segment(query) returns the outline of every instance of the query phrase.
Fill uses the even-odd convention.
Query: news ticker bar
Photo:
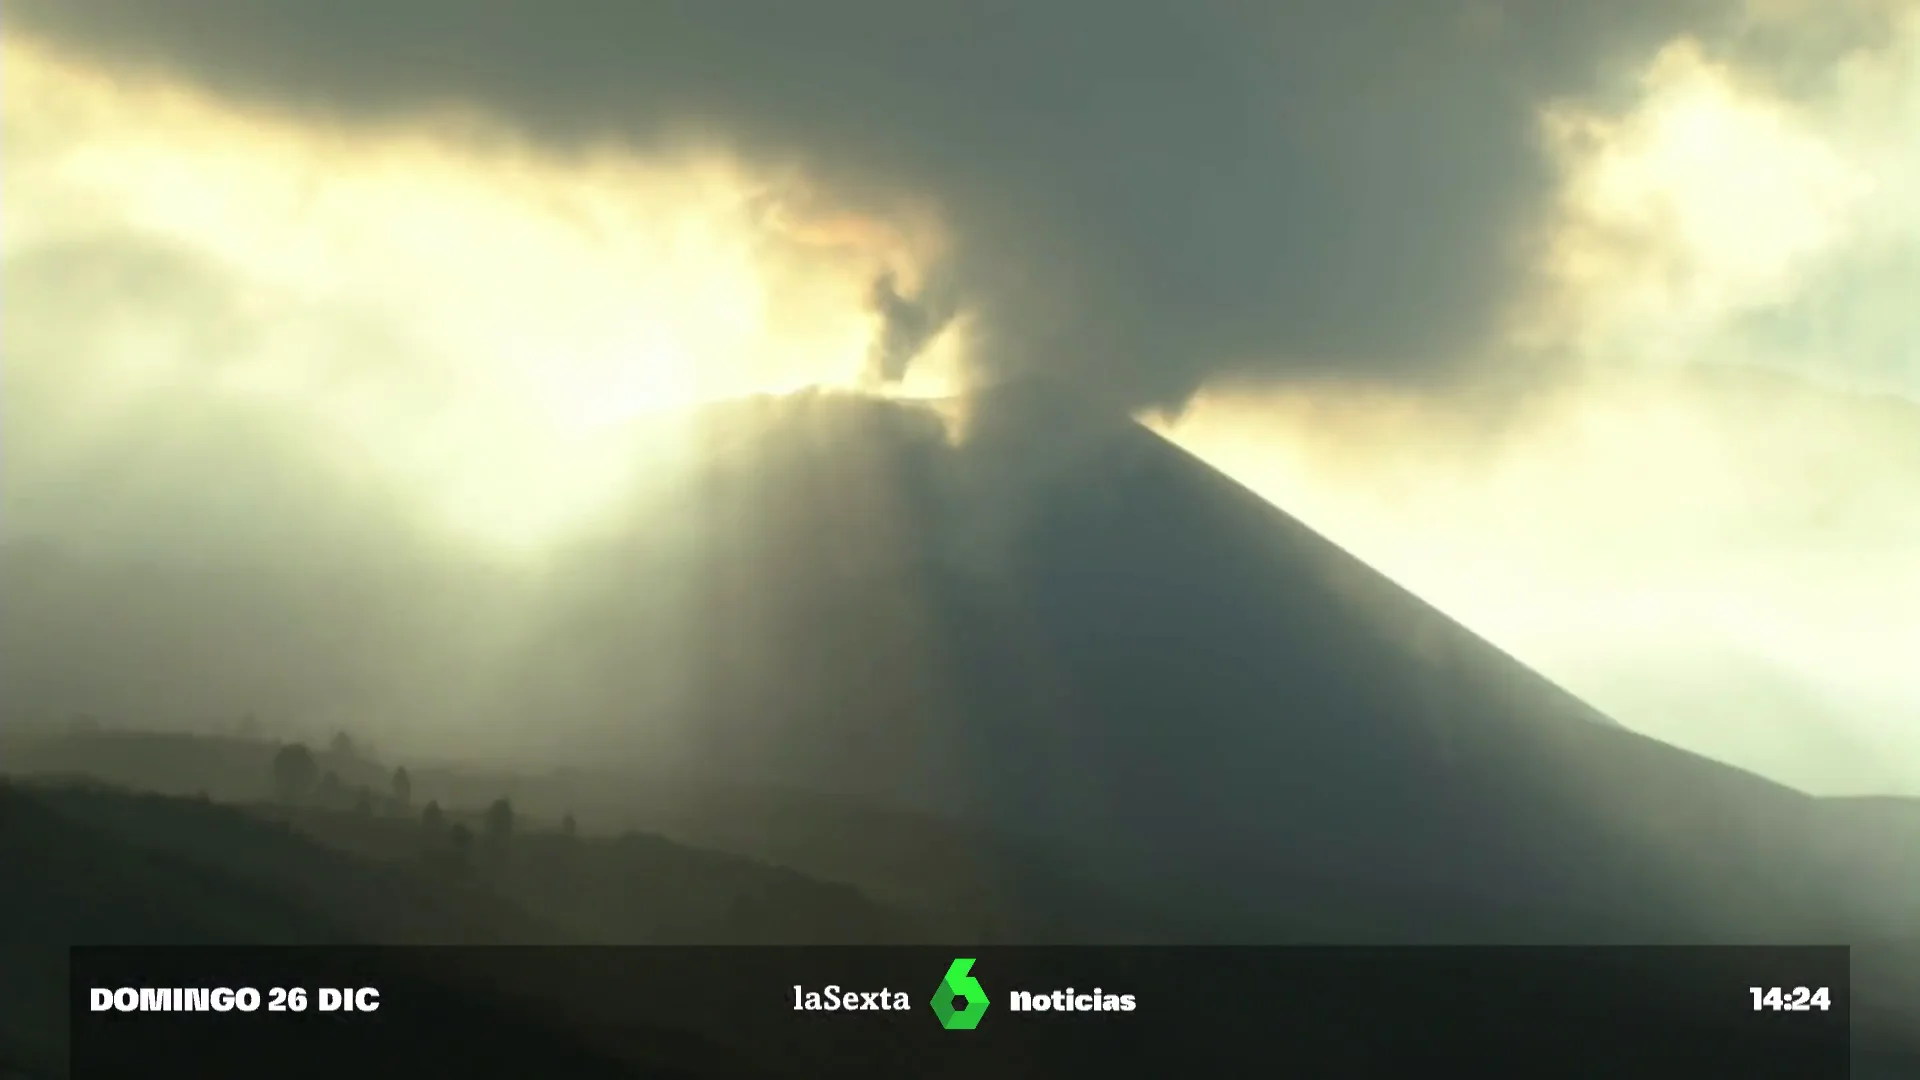
[[[456,947],[334,948],[80,947],[71,952],[70,1015],[73,1077],[84,1080],[180,1066],[201,1077],[279,1075],[328,1075],[382,1061],[478,1075],[520,1075],[529,1068],[613,1077],[669,1068],[684,1076],[949,1075],[1075,1075],[1095,1067],[1272,1068],[1359,1073],[1388,1068],[1462,1066],[1493,1074],[1736,1076],[1839,1080],[1848,1074],[1850,956],[1846,948],[1331,948],[956,948],[950,947]]]

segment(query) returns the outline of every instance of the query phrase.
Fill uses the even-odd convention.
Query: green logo
[[[969,974],[975,959],[956,959],[951,963],[930,1004],[946,1030],[971,1030],[977,1027],[989,1004],[988,998],[978,981]],[[964,1007],[955,1007],[963,998]]]

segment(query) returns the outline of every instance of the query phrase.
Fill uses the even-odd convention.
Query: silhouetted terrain
[[[0,937],[6,962],[0,969],[0,1041],[11,1057],[50,1076],[64,1071],[66,1015],[65,947],[69,944],[327,944],[359,940],[407,942],[559,941],[567,936],[483,892],[446,889],[393,868],[370,865],[295,835],[289,828],[209,803],[130,794],[97,788],[25,789],[10,783],[0,786],[0,856],[11,884],[0,892]]]
[[[914,923],[844,887],[821,885],[787,872],[634,834],[610,839],[534,833],[513,836],[496,851],[479,844],[460,862],[449,864],[446,828],[430,831],[417,818],[374,817],[346,811],[261,807],[250,812],[201,800],[137,794],[86,783],[0,783],[0,857],[12,884],[0,896],[0,1044],[11,1058],[53,1072],[65,1032],[65,944],[633,944],[867,943],[919,941]],[[540,987],[488,987],[492,992],[539,997]]]
[[[295,812],[292,826],[260,817],[283,812],[268,806],[247,813],[197,800],[143,796],[85,784],[0,784],[0,856],[26,886],[8,890],[0,907],[0,993],[4,1058],[35,1075],[59,1075],[65,999],[63,993],[64,941],[244,944],[387,942],[528,944],[589,940],[664,940],[617,924],[612,938],[571,934],[521,913],[503,893],[527,892],[502,865],[477,862],[460,873],[420,857],[423,839],[416,821],[319,810]],[[823,1047],[799,1029],[725,1047],[706,1040],[712,1029],[688,1019],[655,1028],[641,1021],[627,999],[582,993],[613,974],[595,966],[592,953],[568,953],[529,963],[463,965],[443,954],[392,958],[382,984],[392,991],[423,979],[434,989],[432,1014],[408,1013],[457,1036],[435,1059],[480,1062],[497,1071],[515,1061],[599,1075],[750,1076],[760,1070],[739,1052],[757,1046],[758,1062],[779,1061],[778,1075],[804,1074],[806,1063],[784,1059],[780,1047]],[[530,897],[577,912],[596,895],[617,911],[623,899],[645,911],[662,895],[700,889],[700,875],[676,876],[665,843],[632,836],[617,842],[532,833],[515,837],[509,858],[539,876],[562,872]],[[1897,1049],[1920,972],[1920,947],[1880,943],[1855,955],[1856,1076],[1904,1076],[1913,1059]],[[646,878],[623,882],[619,873],[576,873],[600,863],[619,864],[635,846],[652,853]],[[385,849],[387,860],[353,858],[332,848]],[[628,976],[633,992],[657,994],[660,979]],[[807,941],[807,928],[789,921],[782,935]],[[745,941],[766,909],[746,911]],[[839,1064],[865,1063],[851,1048]],[[301,977],[313,979],[312,961],[301,961]],[[311,830],[328,838],[320,845],[303,834]],[[868,913],[877,927],[890,920]]]
[[[279,744],[261,738],[92,729],[84,732],[0,732],[0,758],[13,773],[56,780],[82,776],[135,789],[236,803],[340,847],[386,859],[420,857],[425,841],[416,812],[429,801],[449,808],[447,821],[477,824],[478,810],[503,792],[539,820],[517,850],[537,861],[512,866],[533,885],[550,889],[554,882],[536,858],[552,848],[625,853],[579,865],[604,875],[627,876],[645,895],[605,894],[619,902],[619,919],[654,918],[658,903],[684,904],[683,914],[711,921],[729,905],[714,906],[714,896],[745,895],[735,885],[799,880],[771,866],[800,867],[828,881],[853,882],[873,894],[928,913],[940,939],[1090,940],[1141,935],[1124,901],[1106,900],[1095,910],[1067,911],[1091,894],[1068,873],[1006,838],[945,819],[800,791],[692,782],[665,773],[564,770],[542,774],[445,765],[412,768],[413,817],[396,821],[385,804],[371,817],[348,812],[356,788],[385,792],[392,769],[365,756],[321,756],[341,784],[331,809],[306,806],[290,811],[274,802],[271,765]],[[846,903],[846,888],[818,884],[811,894],[857,914],[859,921],[823,938],[820,927],[775,915],[776,930],[752,928],[750,932],[779,941],[879,940],[896,934],[897,917]],[[572,814],[582,822],[583,836],[569,839],[553,833],[562,816]],[[788,895],[779,910],[802,916],[806,907]],[[1013,894],[1002,887],[1047,885],[1043,894]],[[712,850],[695,850],[657,838],[671,835]],[[675,882],[670,895],[654,896],[659,879]],[[687,890],[689,875],[713,887]],[[649,834],[610,835],[638,828]]]

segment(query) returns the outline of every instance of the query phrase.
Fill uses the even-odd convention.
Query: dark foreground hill
[[[624,941],[774,940],[789,943],[915,939],[1085,941],[1138,939],[1144,934],[1125,898],[1091,892],[1027,845],[946,818],[798,789],[721,783],[643,769],[524,772],[473,765],[412,763],[413,811],[430,801],[452,809],[447,819],[480,828],[478,809],[505,793],[547,833],[528,837],[510,876],[541,896],[523,897],[538,908],[542,898],[595,909],[563,912],[563,920],[586,920],[601,937]],[[8,773],[57,789],[66,778],[239,805],[340,848],[386,860],[419,856],[424,838],[416,815],[397,822],[385,803],[370,817],[348,812],[357,789],[384,790],[393,767],[363,755],[320,755],[325,768],[342,779],[332,809],[311,803],[291,812],[274,801],[271,764],[282,743],[253,736],[105,730],[0,730],[0,759]],[[585,872],[641,885],[670,880],[672,890],[645,889],[636,903],[613,903],[603,880],[584,892],[560,887]],[[542,857],[581,850],[618,854],[575,862],[556,878]],[[584,833],[571,841],[556,834],[562,817],[577,815]],[[896,902],[883,908],[836,881]],[[736,911],[755,911],[744,925],[721,926]],[[1039,892],[1001,889],[1008,883],[1048,886]],[[925,914],[924,920],[895,913],[907,907]]]
[[[12,876],[0,904],[0,1063],[30,1077],[63,1075],[65,942],[236,944],[377,943],[535,945],[610,939],[559,929],[559,923],[526,914],[514,900],[525,884],[484,865],[458,876],[412,857],[411,822],[371,820],[354,814],[305,812],[286,824],[206,801],[137,795],[97,787],[2,784],[0,788],[0,857]],[[593,1077],[810,1075],[829,1066],[860,1075],[895,1075],[903,1063],[883,1058],[919,1044],[872,1044],[872,1062],[844,1040],[821,1040],[811,1026],[723,1033],[702,1012],[676,1018],[591,987],[624,987],[652,1002],[663,986],[646,957],[553,950],[532,961],[462,960],[460,953],[370,953],[349,948],[320,962],[288,959],[289,973],[309,981],[333,962],[408,1002],[408,1029],[438,1033],[408,1069],[444,1069],[471,1076],[505,1076],[552,1069]],[[1915,1059],[1899,1038],[1910,1015],[1901,1004],[1920,970],[1920,951],[1882,944],[1871,967],[1855,961],[1856,1077],[1904,1077]],[[553,873],[566,862],[621,861],[635,841],[589,842],[577,837],[527,835],[526,870],[550,879],[534,898],[565,914],[583,910],[568,894],[592,895],[607,886]],[[686,888],[657,849],[643,862],[657,872],[623,892],[643,911],[649,894]],[[673,977],[674,991],[700,1001],[702,970],[720,978],[712,993],[738,994],[726,974],[705,966]],[[377,1038],[366,1045],[366,1068],[402,1067],[387,1057],[393,1045]],[[327,1042],[331,1062],[352,1055],[358,1028]],[[303,1061],[273,1061],[276,1075],[299,1075]],[[262,1055],[282,1044],[262,1038]],[[231,1060],[235,1045],[214,1047]],[[929,957],[912,968],[937,969]]]
[[[8,879],[0,900],[0,1061],[53,1076],[64,1051],[67,944],[352,945],[800,944],[906,942],[917,932],[909,921],[843,887],[812,883],[795,874],[638,835],[600,839],[537,833],[514,836],[506,849],[449,866],[444,837],[422,837],[419,822],[313,810],[289,816],[265,807],[251,812],[202,800],[135,794],[98,785],[0,782],[0,860]],[[472,1022],[504,1033],[496,1053],[537,1052],[543,1061],[592,1063],[593,1055],[557,1033],[579,1018],[543,1010],[543,992],[565,990],[567,962],[535,968],[556,980],[554,988],[448,981],[447,1024],[470,1012]],[[665,1030],[651,1037],[662,1053],[642,1061],[692,1063],[730,1075],[726,1048]],[[600,1066],[573,1075],[628,1075]],[[421,978],[397,959],[392,974]]]
[[[338,944],[359,940],[404,942],[559,941],[567,936],[484,893],[446,891],[390,868],[369,865],[299,837],[290,830],[217,805],[100,790],[37,791],[0,783],[0,865],[5,865],[9,884],[0,893],[0,1042],[7,1060],[46,1076],[65,1072],[66,947],[71,944]]]

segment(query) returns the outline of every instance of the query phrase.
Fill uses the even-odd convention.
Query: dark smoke
[[[888,329],[874,351],[875,375],[895,378],[953,308],[964,307],[974,343],[995,376],[1050,372],[1138,405],[1174,405],[1211,378],[1256,382],[1319,376],[1419,384],[1484,372],[1489,342],[1532,264],[1524,241],[1547,209],[1556,180],[1537,140],[1536,111],[1546,101],[1622,89],[1653,49],[1685,32],[1724,41],[1739,0],[1009,0],[733,0],[711,3],[576,0],[482,5],[456,0],[13,0],[7,28],[101,62],[166,69],[239,101],[342,124],[414,121],[451,104],[487,113],[556,153],[619,142],[642,152],[697,144],[729,148],[752,163],[799,168],[846,207],[880,213],[904,199],[935,205],[955,243],[943,273],[955,306],[902,295],[884,279],[874,292]]]
[[[919,297],[908,297],[899,292],[896,274],[885,272],[875,278],[869,294],[869,306],[882,320],[868,359],[868,378],[884,385],[896,384],[904,378],[912,362],[954,317],[952,305],[935,301],[924,289]]]

